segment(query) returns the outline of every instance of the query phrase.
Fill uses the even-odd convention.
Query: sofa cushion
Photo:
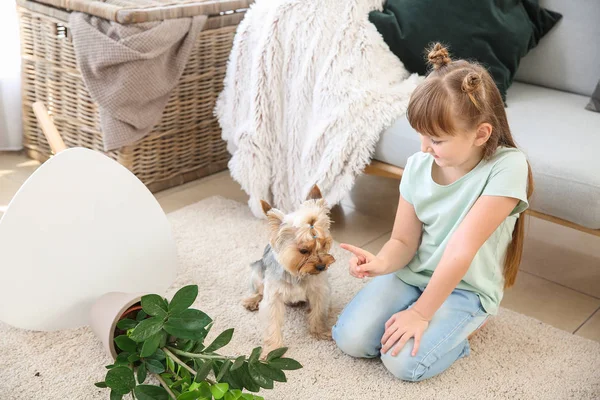
[[[539,0],[540,6],[559,12],[563,17],[535,48],[530,51],[521,61],[515,77],[515,81],[530,83],[589,96],[592,94],[600,76],[600,45],[597,41],[600,37],[600,0]]]
[[[586,110],[597,112],[600,112],[600,79],[593,93],[592,94],[589,102],[586,106]]]
[[[440,42],[448,47],[452,58],[478,61],[488,68],[504,100],[506,91],[512,82],[521,59],[531,49],[555,26],[561,15],[552,11],[539,7],[537,0],[500,1],[496,0],[470,0],[450,1],[428,0],[386,0],[383,11],[373,11],[369,16],[370,21],[376,26],[393,53],[397,55],[409,71],[424,75],[427,69],[425,49],[433,43]]]
[[[598,154],[600,147],[600,114],[588,111],[584,108],[588,101],[588,97],[527,84],[515,82],[507,93],[507,115],[515,141],[526,154],[532,167],[535,183],[535,191],[531,205],[532,209],[570,221],[594,229],[600,229],[600,158]],[[419,134],[409,126],[407,119],[403,117],[382,134],[375,151],[374,159],[402,167],[410,155],[420,150]]]

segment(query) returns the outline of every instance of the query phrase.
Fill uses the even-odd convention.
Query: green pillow
[[[427,72],[426,54],[425,50],[431,43],[440,42],[447,46],[452,58],[477,61],[487,67],[494,79],[504,99],[518,68],[520,61],[561,18],[561,14],[541,8],[535,0],[387,0],[382,11],[372,11],[369,18],[381,34],[393,53],[401,60],[409,71],[423,75]]]

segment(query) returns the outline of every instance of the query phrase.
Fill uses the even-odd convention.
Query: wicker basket
[[[90,0],[17,0],[19,14],[21,39],[24,148],[28,156],[41,162],[49,158],[51,151],[38,125],[31,106],[36,101],[43,101],[51,113],[67,147],[81,146],[99,151],[114,159],[132,171],[151,191],[155,192],[226,169],[229,158],[225,143],[221,138],[221,130],[213,112],[216,99],[222,88],[226,65],[236,29],[251,1],[247,0],[200,1],[180,0],[110,0],[106,2]],[[204,14],[209,18],[193,49],[180,81],[171,94],[160,121],[144,139],[132,145],[108,152],[104,152],[98,105],[90,98],[77,65],[68,22],[70,10],[81,11],[122,23],[133,23]]]

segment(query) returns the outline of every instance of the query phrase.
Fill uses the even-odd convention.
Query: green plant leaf
[[[110,394],[109,400],[122,400],[123,396],[123,394],[120,394],[114,390],[112,390]]]
[[[133,390],[136,384],[133,372],[130,368],[123,366],[118,366],[108,371],[105,381],[106,385],[118,394],[124,395],[128,393]]]
[[[269,361],[273,360],[274,359],[280,358],[285,354],[288,349],[287,347],[280,347],[282,348],[275,349],[268,353],[266,360]]]
[[[170,400],[168,392],[164,388],[160,386],[148,385],[139,385],[135,387],[134,393],[137,399],[138,400]]]
[[[168,340],[168,336],[169,336],[165,330],[164,333],[161,337],[161,340],[159,344],[159,349],[164,348],[166,345]],[[163,328],[164,330],[164,327]]]
[[[171,378],[174,376],[169,372],[164,372],[166,373],[161,373],[160,375],[167,384],[169,387],[173,385],[173,382]]]
[[[135,327],[138,323],[138,322],[132,319],[127,318],[122,320],[117,323],[117,328],[121,329],[122,330],[126,330],[135,328]]]
[[[242,355],[237,358],[236,359],[230,369],[232,371],[236,370],[237,369],[243,365],[246,359],[246,357]]]
[[[191,352],[196,353],[204,352],[205,346],[203,342],[204,340],[208,335],[210,329],[214,323],[215,322],[211,320],[211,321],[203,330],[198,332],[196,339],[193,339],[197,342],[195,346],[192,350]],[[206,316],[209,320],[211,318],[207,316]]]
[[[142,363],[137,369],[137,378],[138,384],[142,384],[145,380],[147,376],[147,372],[146,365]]]
[[[261,375],[266,377],[275,381],[282,382],[287,382],[287,380],[284,371],[271,367],[268,365],[261,362],[258,362],[252,365],[259,371]]]
[[[166,333],[162,330],[161,330],[143,342],[143,345],[140,354],[141,357],[148,357],[155,353],[158,348],[162,338]]]
[[[160,296],[155,294],[149,294],[151,295],[146,295],[141,298],[141,303],[143,311],[149,315],[163,318],[167,317],[168,309],[164,299]]]
[[[146,368],[149,372],[157,374],[159,374],[165,371],[165,367],[164,366],[160,361],[152,359],[146,359],[145,362]]]
[[[204,351],[205,353],[213,352],[227,345],[231,340],[233,335],[234,330],[235,329],[231,328],[226,330],[219,335],[215,339]]]
[[[218,383],[211,386],[210,389],[211,392],[213,397],[218,400],[224,397],[226,392],[229,390],[229,385],[226,383]]]
[[[194,353],[199,353],[203,351],[205,347],[204,346],[203,342],[202,342],[204,338],[200,339],[197,339],[198,341],[192,351]],[[204,336],[205,337],[206,337],[205,333]]]
[[[238,389],[231,389],[233,390],[229,390],[225,395],[225,400],[237,400],[242,396],[242,392]]]
[[[137,322],[141,322],[143,320],[148,316],[147,313],[142,310],[138,312],[136,316],[136,320]]]
[[[192,383],[192,378],[190,373],[187,369],[183,368],[182,367],[180,374],[184,381],[188,386]],[[178,365],[179,367],[179,364]]]
[[[185,352],[189,352],[193,349],[196,344],[196,341],[192,340],[187,340],[185,345],[181,347],[181,350]]]
[[[224,382],[229,384],[230,389],[243,389],[243,385],[239,381],[234,375],[236,373],[232,373],[230,369],[224,376],[223,376],[220,382]]]
[[[116,359],[115,361],[115,365],[120,366],[127,366],[131,363],[128,360],[128,359],[131,355],[131,353],[125,351],[118,354]]]
[[[184,380],[182,379],[180,379],[170,385],[171,390],[172,389],[176,388],[183,387],[184,383]]]
[[[140,360],[140,356],[137,354],[131,354],[127,359],[127,361],[131,364],[132,364]]]
[[[155,317],[151,317],[140,322],[137,326],[132,332],[130,337],[133,341],[138,342],[144,341],[148,339],[159,332],[163,328],[164,324],[163,318]]]
[[[261,373],[256,366],[258,363],[248,364],[248,370],[251,377],[260,387],[267,389],[273,389],[274,385],[273,380],[261,374]]]
[[[131,339],[125,335],[121,335],[115,338],[114,339],[115,343],[118,347],[120,349],[124,351],[132,353],[136,352],[137,348],[136,342]]]
[[[108,387],[104,381],[103,382],[99,382],[95,383],[95,386],[101,388],[106,388]]]
[[[293,359],[289,358],[278,358],[280,359],[275,359],[269,362],[269,366],[283,370],[295,370],[299,369],[303,367],[300,363]]]
[[[198,366],[196,369],[197,373],[195,378],[194,381],[199,382],[200,382],[204,381],[210,372],[212,367],[212,362],[209,360],[203,361],[199,361],[199,360],[194,363]]]
[[[196,390],[192,391],[189,391],[185,393],[183,393],[178,396],[177,395],[177,400],[195,400],[200,398],[200,393]]]
[[[262,351],[262,347],[257,347],[253,349],[248,361],[250,363],[256,363]]]
[[[233,372],[234,377],[250,392],[259,392],[260,387],[251,377],[249,372],[248,363],[244,363],[241,367]]]
[[[167,369],[171,371],[175,372],[175,362],[170,357],[166,357],[166,361]]]
[[[166,359],[166,355],[162,349],[160,348],[156,350],[157,351],[150,356],[145,358],[151,359],[154,359],[160,361],[162,361]]]
[[[249,393],[243,393],[241,397],[242,399],[247,400],[252,400],[254,399],[254,395]]]
[[[185,310],[193,304],[198,294],[198,285],[187,285],[189,286],[182,287],[174,296],[168,306],[168,311],[173,315],[181,312]]]
[[[164,328],[168,333],[181,339],[203,340],[205,336],[204,328],[212,321],[210,317],[201,311],[193,309],[187,309],[176,316],[178,317],[170,317],[165,324]]]
[[[210,385],[206,382],[201,382],[198,389],[199,393],[199,398],[204,399],[210,399],[212,400],[212,394]]]
[[[231,360],[226,360],[220,368],[218,375],[216,377],[216,381],[219,382],[220,382],[223,377],[228,371],[232,364]]]
[[[257,395],[253,395],[253,400],[264,400],[264,398],[260,396]]]

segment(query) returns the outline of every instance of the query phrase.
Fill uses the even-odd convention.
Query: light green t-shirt
[[[479,197],[484,195],[512,197],[521,200],[515,208],[478,251],[466,274],[456,288],[472,291],[479,295],[483,308],[490,314],[496,314],[503,295],[504,277],[503,279],[504,257],[512,235],[517,218],[528,206],[526,193],[528,169],[526,158],[518,149],[499,147],[491,159],[482,161],[471,171],[450,185],[438,185],[432,178],[432,166],[434,159],[430,154],[419,152],[410,157],[407,162],[400,185],[400,191],[403,198],[413,205],[419,220],[423,223],[421,243],[416,254],[407,266],[397,272],[397,276],[408,284],[420,287],[426,286],[440,261],[448,241]]]

